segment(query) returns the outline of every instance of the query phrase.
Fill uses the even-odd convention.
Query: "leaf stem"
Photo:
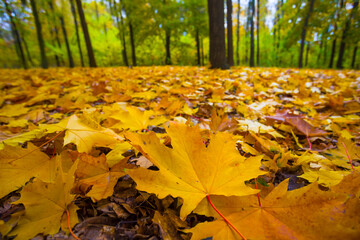
[[[206,196],[208,201],[214,210],[223,218],[226,223],[232,227],[235,231],[237,233],[241,236],[243,240],[247,240],[245,236],[243,236],[240,232],[226,217],[215,207],[210,198],[210,196],[208,193]]]
[[[74,234],[70,225],[70,217],[69,212],[66,208],[67,220],[67,222],[68,228],[70,232],[71,235],[77,240],[82,240]]]
[[[259,193],[257,193],[258,202],[260,207],[262,207]],[[257,184],[257,178],[255,178],[255,188],[258,189]]]
[[[349,154],[346,146],[344,142],[342,142],[342,144],[344,147],[349,161],[351,165],[353,172],[355,170],[353,165],[352,162],[352,161]]]
[[[309,144],[309,149],[311,152],[312,148],[312,145],[310,140],[308,136],[306,136],[307,140]]]
[[[53,140],[63,133],[66,129],[63,130],[54,136],[54,137],[42,144],[38,147],[27,153],[9,162],[10,163],[22,158],[30,154],[38,149],[40,149],[40,148]]]

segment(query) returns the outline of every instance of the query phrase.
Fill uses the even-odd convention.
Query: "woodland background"
[[[209,24],[206,0],[97,0],[93,1],[67,0],[0,0],[0,66],[6,68],[34,67],[91,66],[181,65],[200,65],[205,66],[209,64]],[[359,25],[358,0],[232,0],[224,3],[225,17],[225,30],[227,45],[227,56],[229,65],[323,68],[359,68],[360,64],[358,47],[359,43]],[[83,10],[91,42],[89,47],[84,38],[79,10]],[[94,60],[93,65],[89,63],[87,47],[93,50]]]

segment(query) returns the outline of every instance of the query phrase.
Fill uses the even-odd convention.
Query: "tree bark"
[[[166,56],[165,63],[166,65],[170,65],[172,64],[171,61],[170,43],[171,33],[170,29],[166,29],[165,32],[165,40]]]
[[[129,25],[130,39],[131,43],[132,55],[132,60],[133,66],[137,66],[136,59],[136,54],[135,43],[133,30],[133,26],[131,22],[132,21],[129,21]]]
[[[204,66],[205,65],[205,61],[204,50],[203,38],[201,38],[200,42],[201,48],[200,46],[201,50],[201,65]]]
[[[313,9],[313,7],[315,0],[310,0],[310,3],[309,10],[305,18],[304,25],[302,29],[301,38],[301,44],[300,49],[299,60],[298,67],[301,68],[302,68],[303,64],[303,53],[305,41],[306,33],[310,16],[311,16]]]
[[[354,48],[353,53],[351,65],[351,68],[354,69],[355,68],[356,56],[358,47],[357,44]]]
[[[197,54],[197,65],[200,66],[201,66],[200,51],[200,45],[199,34],[199,30],[200,29],[196,28],[195,38],[196,42]]]
[[[250,67],[254,67],[255,66],[254,61],[254,52],[255,48],[254,43],[254,25],[255,7],[255,0],[251,0],[251,11],[250,28],[251,35],[250,46]]]
[[[306,68],[308,65],[308,57],[310,48],[310,44],[308,41],[306,45],[307,45],[306,51],[305,64]]]
[[[234,64],[233,50],[233,46],[232,21],[232,0],[227,0],[227,61],[229,66],[233,66]]]
[[[237,38],[236,43],[236,53],[237,65],[240,65],[240,57],[239,53],[240,43],[240,0],[238,0],[238,4],[237,19],[237,27],[236,34]]]
[[[81,66],[84,67],[84,61],[81,46],[80,42],[80,38],[78,26],[78,22],[77,19],[75,6],[73,0],[69,0],[70,2],[72,15],[73,15],[75,30],[76,34],[77,42],[78,47],[81,61]]]
[[[5,6],[5,10],[10,20],[11,28],[13,37],[14,37],[16,44],[17,47],[19,51],[17,52],[19,52],[18,56],[21,62],[24,69],[26,69],[28,68],[24,53],[21,43],[21,37],[18,30],[12,15],[13,13],[11,9],[6,0],[3,0],[3,2]]]
[[[209,25],[210,50],[210,60],[211,68],[215,68],[228,69],[229,67],[226,61],[225,50],[225,39],[224,16],[224,0],[208,0]]]
[[[342,35],[339,52],[336,68],[337,67],[338,69],[342,69],[343,67],[342,63],[345,50],[345,45],[346,45],[345,41],[347,36],[347,34],[350,28],[351,21],[355,14],[357,8],[359,4],[359,0],[354,0],[353,7],[351,11],[350,15],[346,21],[346,22]]]
[[[333,62],[335,54],[336,44],[336,37],[335,37],[332,43],[332,48],[330,57],[329,68],[332,68],[333,66]],[[337,26],[335,23],[335,31],[337,30]]]
[[[42,34],[42,29],[40,20],[38,14],[35,0],[30,0],[31,7],[35,22],[36,29],[39,47],[40,51],[41,59],[41,64],[42,68],[48,68],[47,58],[46,57],[45,50],[45,46]]]
[[[91,42],[90,36],[88,30],[86,21],[83,9],[81,0],[76,0],[77,7],[80,20],[83,31],[84,37],[86,43],[87,53],[88,51],[89,65],[91,67],[97,67],[95,58]]]
[[[256,13],[257,17],[257,49],[256,53],[257,57],[256,63],[257,61],[257,66],[261,65],[260,64],[260,36],[259,32],[260,28],[260,0],[257,0],[257,15]]]
[[[74,67],[74,63],[70,47],[67,34],[66,30],[63,16],[62,15],[58,18],[60,18],[60,21],[64,37],[67,51],[69,62],[69,67],[72,68]]]

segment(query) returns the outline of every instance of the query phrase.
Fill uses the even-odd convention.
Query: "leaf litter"
[[[1,70],[0,89],[2,98],[0,112],[0,166],[1,170],[0,233],[4,239],[67,239],[69,234],[78,239],[203,239],[207,238],[222,239],[358,239],[360,235],[359,171],[360,159],[360,101],[359,97],[360,73],[356,71],[306,70],[267,68],[236,68],[226,71],[192,67],[137,67],[127,68]]]

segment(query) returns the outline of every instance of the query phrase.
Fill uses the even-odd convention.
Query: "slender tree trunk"
[[[301,35],[301,45],[300,49],[299,60],[298,67],[301,68],[302,68],[303,64],[303,53],[305,41],[306,33],[308,25],[308,22],[313,10],[313,7],[315,0],[310,0],[310,3],[309,10],[305,18],[304,24]]]
[[[84,63],[83,55],[80,42],[80,37],[79,33],[77,17],[76,12],[75,6],[73,0],[69,0],[70,2],[72,15],[73,15],[75,30],[76,34],[77,42],[78,47],[81,61],[81,66],[83,67],[85,66]]]
[[[279,9],[279,0],[276,5],[276,10],[274,20],[274,25],[273,29],[274,27],[273,34],[273,45],[275,60],[275,64],[278,64],[278,50],[277,46],[278,48],[277,39],[277,27],[279,15],[278,13]]]
[[[137,66],[136,59],[135,43],[133,30],[133,26],[131,22],[132,21],[129,21],[129,25],[130,39],[131,43],[132,55],[132,60],[133,66]]]
[[[234,65],[233,48],[233,35],[232,30],[233,32],[232,25],[232,0],[227,0],[227,61],[229,66],[233,66]]]
[[[201,65],[204,66],[205,64],[204,48],[203,42],[203,39],[202,37],[200,41],[201,49]]]
[[[87,26],[87,24],[86,22],[81,0],[76,0],[77,7],[80,20],[83,31],[84,37],[86,43],[87,53],[88,51],[89,65],[91,67],[97,67],[95,57],[94,55],[90,37]]]
[[[351,68],[354,69],[355,68],[356,56],[358,47],[357,44],[354,48],[353,53],[351,65]]]
[[[310,42],[307,42],[306,46],[307,45],[306,51],[305,64],[306,68],[308,65],[308,58],[310,46]]]
[[[119,10],[120,18],[121,27],[122,31],[121,32],[123,45],[123,49],[122,54],[123,52],[123,57],[125,61],[126,66],[129,66],[127,55],[127,51],[125,37],[125,33],[124,22],[123,17],[121,12],[122,12],[123,7],[122,0],[120,0],[119,4],[120,4]],[[114,5],[115,7],[115,4]]]
[[[350,28],[351,21],[353,18],[357,9],[359,4],[359,0],[354,0],[353,7],[351,11],[350,15],[346,21],[346,22],[342,35],[339,52],[336,68],[341,69],[344,67],[342,65],[343,57],[345,50],[345,42],[348,32]]]
[[[200,66],[201,66],[200,51],[200,45],[199,34],[199,30],[196,26],[195,40],[196,40],[197,56],[197,65]]]
[[[249,54],[249,50],[250,48],[248,47],[249,41],[249,35],[251,16],[251,0],[249,0],[248,4],[247,13],[247,21],[246,25],[245,42],[245,48],[246,52],[245,57],[245,64],[248,64]]]
[[[333,37],[335,37],[332,43],[332,48],[330,57],[329,68],[332,68],[333,66],[333,62],[335,54],[336,44],[336,36]],[[337,26],[335,23],[335,31],[337,30]]]
[[[60,21],[64,37],[67,51],[69,62],[69,67],[72,68],[74,67],[74,62],[73,60],[71,51],[69,43],[67,34],[66,30],[63,16],[60,16]]]
[[[259,32],[260,28],[260,0],[257,0],[257,15],[256,13],[257,17],[257,66],[261,65],[260,64],[260,36]]]
[[[237,19],[237,27],[236,34],[237,38],[236,43],[236,53],[237,65],[240,65],[240,57],[239,53],[240,49],[239,51],[240,45],[240,9],[241,11],[240,6],[240,0],[238,0],[238,4]]]
[[[225,39],[224,16],[224,0],[208,0],[209,25],[210,50],[210,60],[211,68],[215,68],[228,69],[229,67],[226,61],[225,46]]]
[[[30,54],[27,42],[24,37],[21,37],[22,41],[24,44],[25,51],[27,55],[29,61],[32,67],[33,65],[34,67],[34,64],[32,60],[31,54]]]
[[[21,43],[21,37],[19,33],[18,29],[13,18],[13,13],[11,9],[6,0],[3,0],[3,2],[5,6],[5,10],[10,20],[11,28],[13,37],[14,37],[16,44],[17,49],[18,47],[18,55],[24,69],[26,69],[28,68],[24,53]]]
[[[172,64],[171,61],[170,43],[171,35],[171,31],[170,29],[166,29],[165,32],[165,40],[166,56],[165,63],[166,65],[170,65]]]
[[[48,12],[46,12],[46,14],[48,22],[49,30],[52,34],[52,37],[54,34],[52,33],[55,33],[55,39],[52,39],[53,45],[56,45],[56,42],[60,50],[62,48],[60,40],[59,33],[57,26],[57,20],[55,17],[56,14],[54,9],[53,2],[54,1],[50,0],[48,1],[49,5],[49,9],[51,10],[52,14],[51,18]],[[55,60],[57,67],[64,66],[65,64],[65,63],[62,57],[57,55],[55,52]],[[50,27],[53,26],[53,29]]]
[[[319,67],[319,64],[321,56],[323,45],[324,39],[322,34],[322,36],[320,42],[319,50],[316,63],[317,67]]]
[[[251,0],[251,18],[250,22],[251,26],[250,27],[251,34],[250,51],[250,67],[254,67],[255,66],[254,59],[255,46],[254,45],[254,26],[255,8],[255,0]]]
[[[40,20],[38,14],[35,0],[30,0],[31,7],[35,22],[36,29],[39,46],[41,58],[41,64],[42,68],[48,68],[47,58],[46,57],[45,50],[45,46],[42,34],[42,29]]]

